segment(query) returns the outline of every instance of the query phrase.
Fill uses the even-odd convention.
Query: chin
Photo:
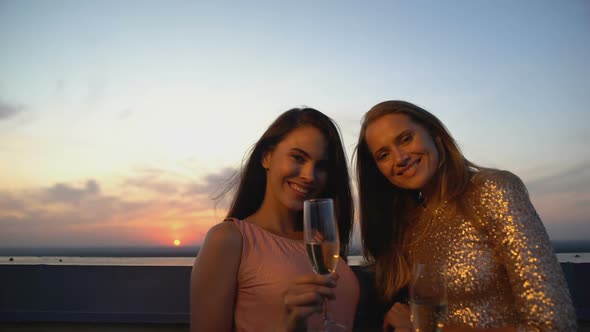
[[[303,210],[303,200],[292,200],[288,202],[287,203],[286,205],[289,210],[297,211],[298,212]]]
[[[411,190],[419,190],[422,188],[424,188],[427,182],[428,181],[411,181],[413,182],[395,183],[394,184],[394,185],[402,189]]]

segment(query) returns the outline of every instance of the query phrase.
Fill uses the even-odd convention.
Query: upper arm
[[[575,315],[563,273],[555,255],[549,238],[544,226],[529,198],[527,190],[521,180],[510,172],[498,172],[485,181],[482,187],[479,201],[482,220],[507,272],[517,307],[523,323],[527,326],[547,330],[572,331],[571,320],[575,323]]]
[[[190,297],[190,308],[191,332],[202,331],[230,331],[233,323],[234,302],[236,294],[237,276],[241,258],[242,244],[242,235],[232,222],[222,222],[209,230],[196,259],[191,274]]]

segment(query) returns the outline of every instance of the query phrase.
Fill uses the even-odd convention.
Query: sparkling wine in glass
[[[322,198],[320,199],[312,199],[304,201],[304,240],[306,245],[307,255],[311,263],[314,272],[318,274],[328,274],[335,271],[339,257],[339,240],[338,229],[334,214],[334,206],[332,198]],[[325,299],[323,311],[324,321],[322,331],[345,331],[346,327],[343,325],[332,321],[327,309],[327,299]]]
[[[421,263],[413,264],[409,290],[410,292],[410,314],[412,329],[413,332],[442,332],[445,324],[447,312],[446,280],[444,274],[443,266],[439,264]]]

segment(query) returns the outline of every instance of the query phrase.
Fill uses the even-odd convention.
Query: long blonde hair
[[[407,115],[413,122],[424,127],[436,143],[440,160],[439,169],[436,176],[440,197],[448,202],[452,202],[466,191],[471,172],[480,168],[466,159],[452,136],[442,122],[431,113],[420,107],[406,101],[392,100],[377,104],[364,115],[357,145],[353,157],[356,162],[356,172],[358,184],[359,208],[362,244],[364,257],[374,269],[378,288],[385,298],[389,299],[408,283],[410,275],[410,268],[406,253],[406,234],[418,202],[418,192],[393,186],[380,172],[370,152],[365,138],[367,126],[386,114],[399,113]]]

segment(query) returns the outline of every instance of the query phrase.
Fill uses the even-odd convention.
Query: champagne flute
[[[442,332],[445,324],[447,312],[446,280],[444,276],[442,265],[438,264],[418,263],[413,265],[409,290],[410,292],[410,313],[412,332]]]
[[[328,274],[335,271],[339,257],[339,240],[338,229],[334,214],[334,207],[332,198],[321,198],[319,199],[310,199],[304,201],[304,239],[306,246],[307,255],[311,263],[314,272],[318,274]],[[327,308],[328,301],[326,298],[323,305],[324,327],[324,331],[343,331],[347,328],[343,325],[335,322],[330,318]]]

